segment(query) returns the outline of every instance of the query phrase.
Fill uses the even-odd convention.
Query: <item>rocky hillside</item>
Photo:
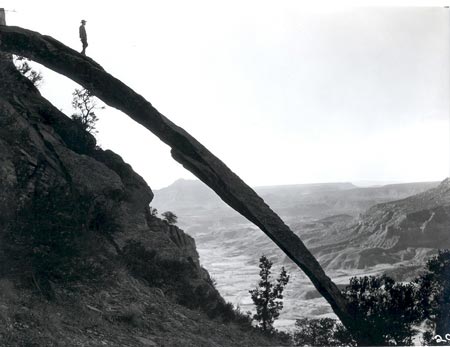
[[[8,57],[3,56],[0,67],[0,236],[0,322],[0,339],[8,345],[27,346],[177,346],[268,345],[274,343],[255,333],[244,319],[227,305],[214,287],[206,270],[201,267],[194,240],[180,229],[151,215],[149,208],[153,193],[144,180],[115,153],[97,147],[95,139],[44,99],[33,85],[15,70]]]
[[[364,268],[376,266],[383,264],[397,264],[402,267],[406,266],[411,268],[418,267],[424,263],[426,258],[433,254],[440,248],[445,249],[450,247],[450,235],[449,231],[450,221],[450,180],[446,179],[436,187],[400,200],[391,201],[373,206],[356,219],[352,219],[345,221],[337,217],[317,221],[313,223],[302,223],[296,226],[312,249],[326,267],[335,269],[344,268]]]
[[[357,239],[363,240],[362,247],[377,247],[395,250],[404,249],[412,247],[450,248],[450,234],[449,230],[450,212],[450,179],[445,179],[438,187],[402,200],[377,205],[367,211],[363,216],[356,232],[363,235]]]

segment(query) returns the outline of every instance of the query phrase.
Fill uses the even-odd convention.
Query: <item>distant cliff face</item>
[[[326,236],[329,240],[316,242],[312,249],[324,265],[332,269],[345,268],[362,268],[375,266],[381,264],[398,264],[402,266],[418,266],[424,263],[427,257],[435,253],[438,249],[450,249],[450,180],[446,179],[436,187],[403,199],[384,203],[373,206],[358,218],[343,224],[333,223],[326,225],[320,223],[310,226],[304,225],[307,235],[311,235],[315,232],[319,235]]]
[[[450,248],[450,233],[448,228],[450,219],[450,182],[447,178],[438,187],[402,200],[377,205],[367,211],[362,217],[358,229],[362,231],[362,235],[366,236],[362,245],[369,247],[378,247],[388,249],[404,249],[408,247]]]
[[[384,253],[387,257],[400,255],[404,258],[412,257],[421,249],[443,249],[450,248],[450,188],[449,179],[446,179],[437,187],[405,199],[375,206],[365,213],[354,230],[356,235],[350,243],[359,244],[361,248],[378,249],[380,253]],[[370,263],[370,258],[361,261]]]

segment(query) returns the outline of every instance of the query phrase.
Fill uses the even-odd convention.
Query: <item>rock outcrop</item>
[[[0,174],[2,191],[1,198],[2,216],[4,211],[16,211],[18,206],[37,192],[47,192],[55,186],[65,186],[83,196],[88,196],[93,200],[102,201],[113,201],[116,220],[119,229],[128,231],[117,234],[114,239],[119,246],[123,246],[130,239],[136,238],[148,243],[148,247],[175,258],[186,258],[186,253],[199,265],[194,240],[177,228],[149,215],[149,204],[153,197],[153,193],[143,179],[115,153],[95,147],[95,139],[89,134],[77,127],[75,123],[46,101],[29,82],[14,71],[9,71],[16,79],[16,88],[0,88],[0,136],[1,166]],[[172,234],[177,234],[177,242],[173,241]],[[86,148],[81,148],[80,143],[85,143]],[[153,237],[144,237],[151,232]],[[2,74],[2,81],[5,81],[5,74]]]

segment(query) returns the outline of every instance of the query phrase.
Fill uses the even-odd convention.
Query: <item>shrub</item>
[[[41,85],[43,78],[42,73],[37,71],[33,69],[32,69],[28,62],[30,61],[30,60],[24,57],[18,56],[14,56],[13,61],[17,69],[21,74],[32,82],[35,87],[39,87]]]
[[[445,336],[450,329],[450,250],[441,250],[438,255],[430,259],[427,263],[425,272],[419,276],[411,283],[397,283],[391,278],[385,275],[356,278],[352,278],[348,287],[342,292],[349,302],[349,307],[353,315],[359,318],[359,329],[356,333],[364,337],[374,345],[408,345],[412,344],[414,337],[420,333],[417,327],[426,328],[422,335],[424,345],[440,344],[433,337],[438,335]],[[310,328],[325,331],[324,325],[330,323],[322,321],[318,326]]]
[[[168,224],[172,224],[173,225],[177,223],[177,218],[178,218],[174,213],[170,211],[165,211],[167,212],[162,213],[163,218],[164,217],[163,221],[164,219]]]
[[[416,292],[414,284],[407,284],[397,283],[390,277],[385,275],[378,277],[373,276],[358,278],[352,278],[344,293],[349,302],[349,307],[354,316],[361,318],[359,333],[369,337],[372,345],[410,345],[416,332],[414,327],[414,323],[420,321],[420,314],[415,303]]]

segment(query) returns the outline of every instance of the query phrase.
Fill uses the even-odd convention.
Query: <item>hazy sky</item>
[[[7,12],[7,24],[22,26],[51,36],[80,51],[78,28],[81,19],[86,19],[89,45],[87,53],[107,70],[145,97],[162,113],[196,137],[250,185],[265,185],[318,182],[375,180],[380,181],[408,181],[441,180],[449,176],[450,52],[450,10],[442,7],[450,1],[419,1],[436,7],[352,7],[339,2],[320,2],[314,6],[298,1],[197,1],[174,0],[146,1],[46,1],[0,0],[0,6],[17,12]],[[171,158],[169,148],[149,132],[115,109],[109,107],[99,112],[98,139],[100,144],[117,152],[141,174],[152,188],[167,186],[179,177],[193,177]],[[40,66],[45,80],[40,90],[55,106],[71,114],[71,94],[76,84]],[[412,2],[396,1],[397,6]]]

